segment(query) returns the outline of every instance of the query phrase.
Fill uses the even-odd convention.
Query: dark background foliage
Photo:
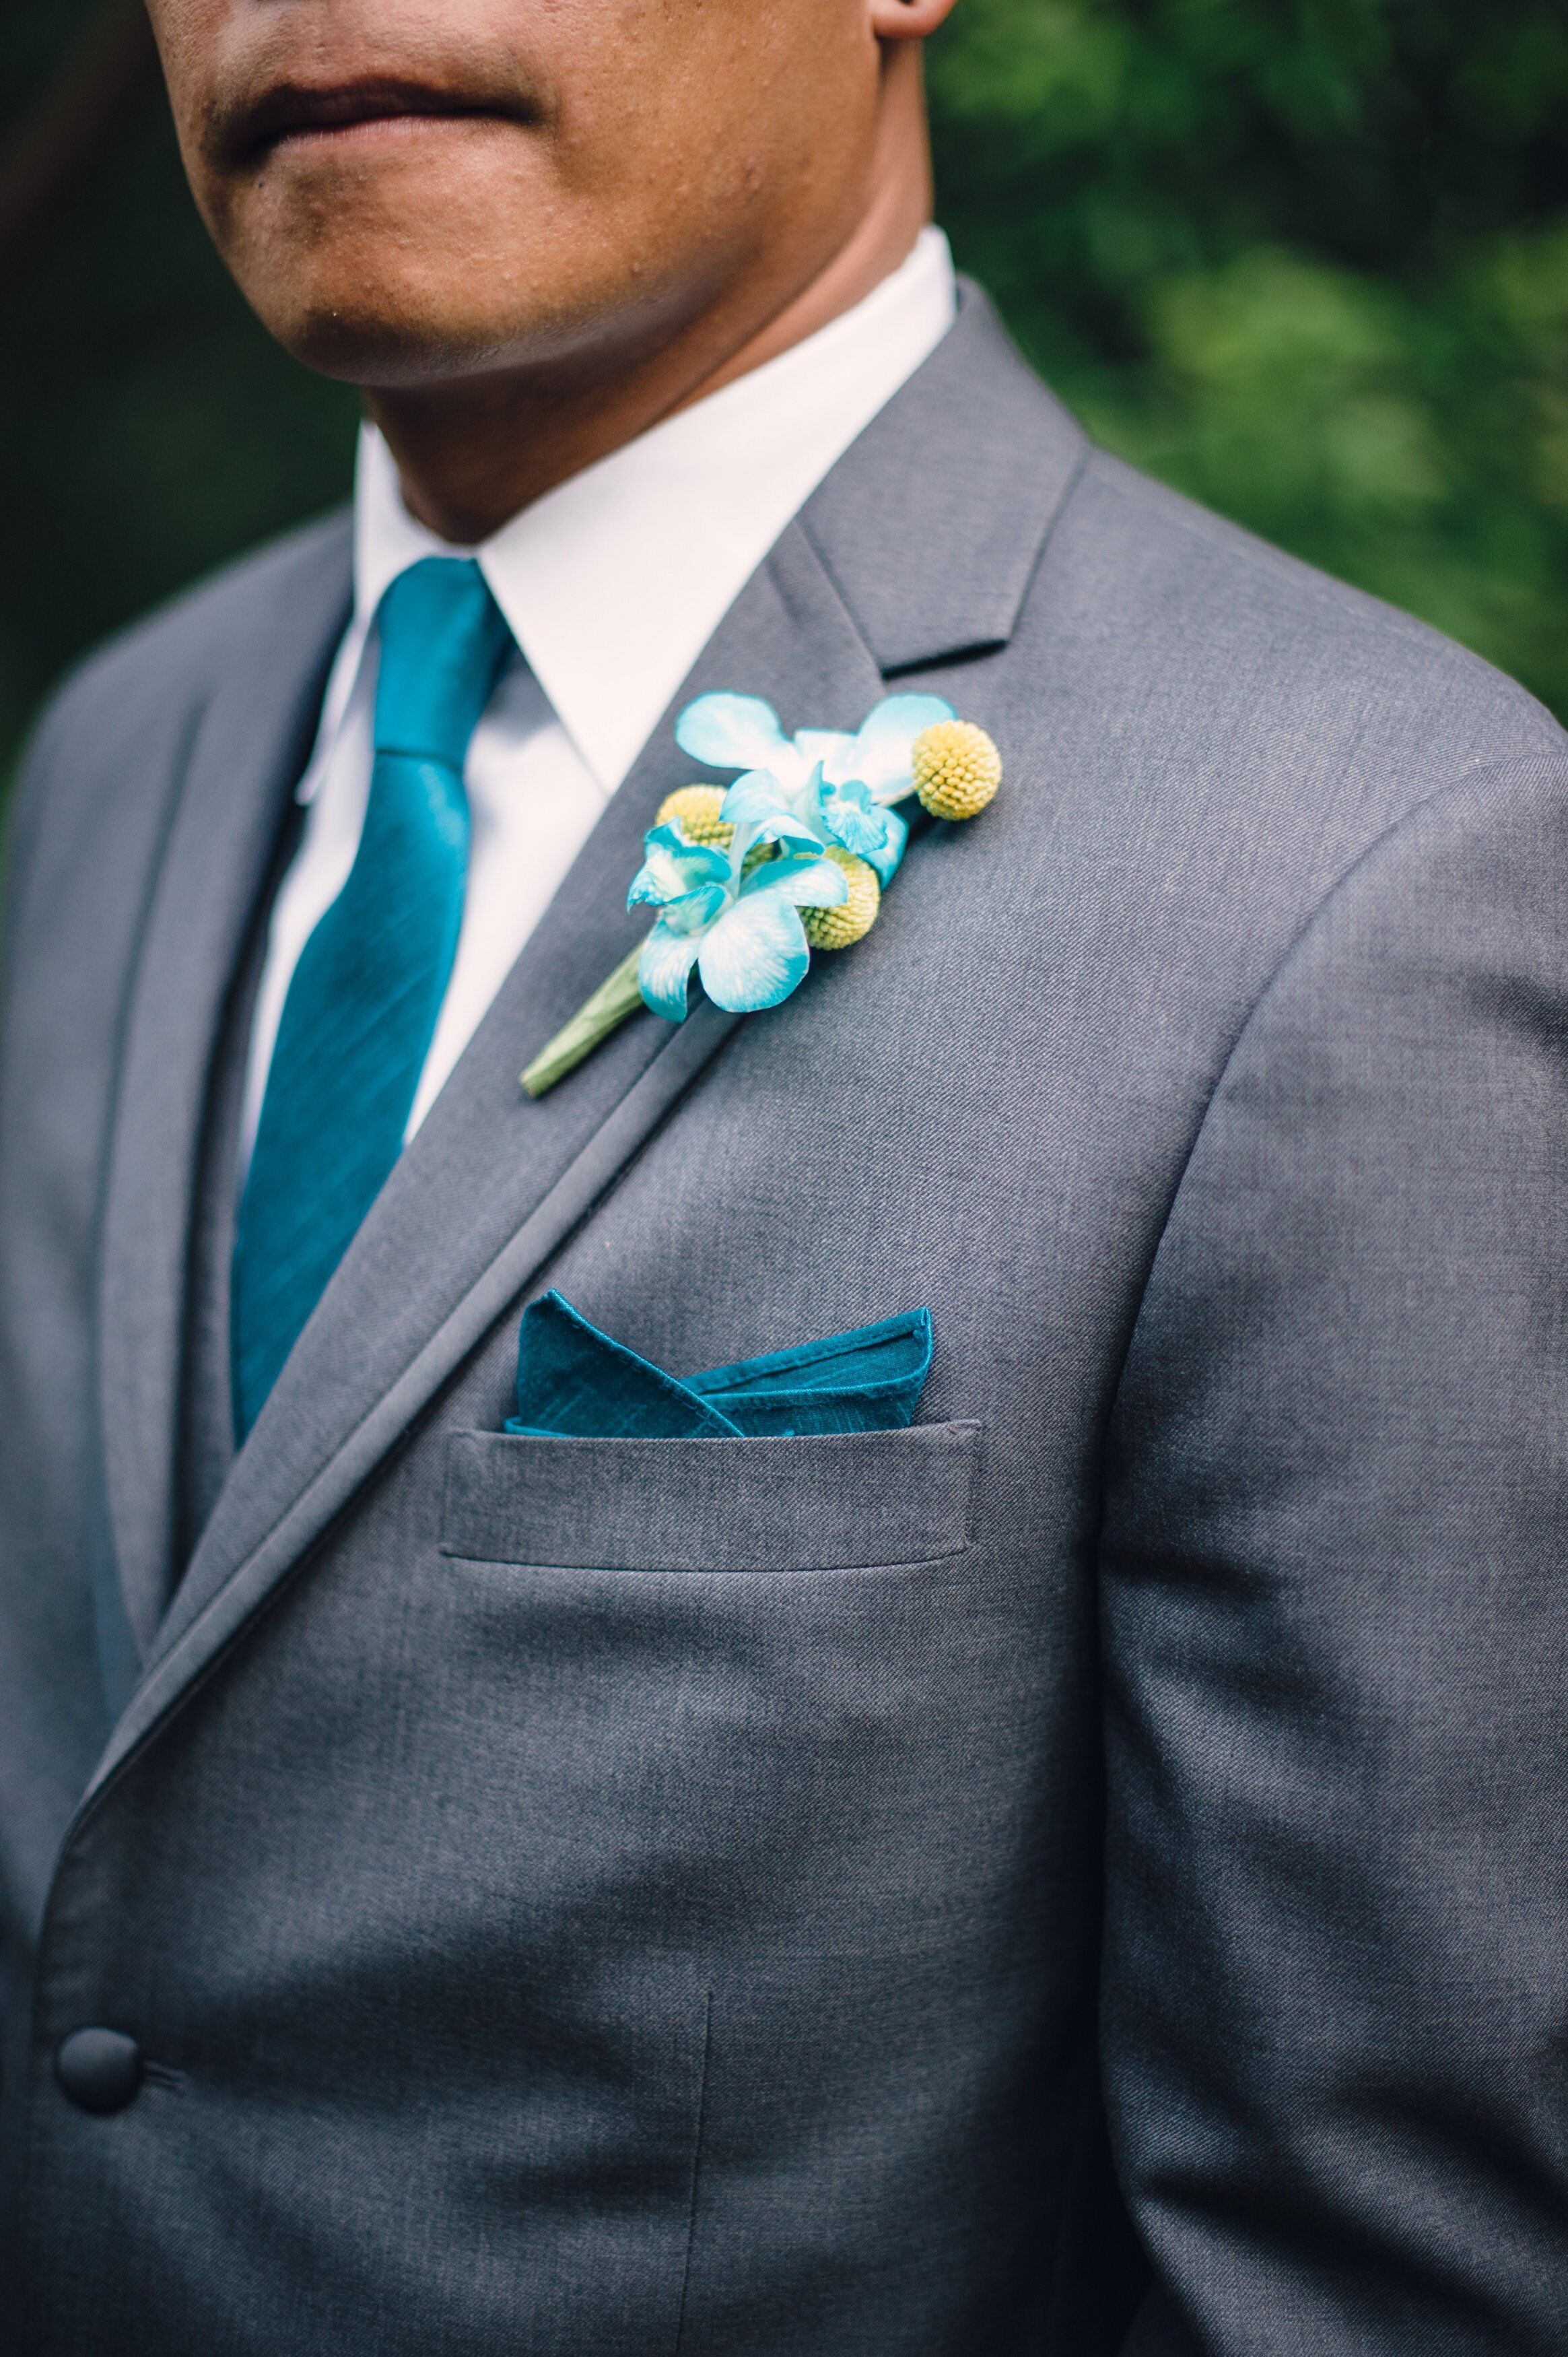
[[[1036,361],[1101,438],[1184,489],[1326,566],[1423,614],[1511,670],[1568,717],[1568,11],[1541,0],[962,0],[929,60],[942,221]],[[274,350],[227,283],[190,209],[138,16],[121,0],[4,1],[5,88],[0,99],[0,488],[7,549],[0,587],[0,766],[8,761],[40,694],[81,649],[215,563],[342,496],[349,483],[355,408],[346,391],[310,378]]]

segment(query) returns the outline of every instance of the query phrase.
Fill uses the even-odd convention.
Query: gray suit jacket
[[[94,659],[53,705],[28,763],[13,831],[0,1122],[0,1819],[14,2033],[6,2084],[16,2346],[52,2357],[1090,2357],[1127,2346],[1240,2357],[1560,2357],[1568,2326],[1568,1765],[1563,1241],[1568,1234],[1568,744],[1524,694],[1428,631],[1267,550],[1087,447],[971,293],[957,328],[782,535],[687,683],[766,694],[789,723],[855,724],[891,678],[946,693],[1003,747],[1008,783],[984,821],[916,844],[873,935],[764,1017],[639,1018],[540,1104],[516,1074],[636,937],[622,900],[643,827],[688,768],[661,727],[616,798],[341,1266],[241,1456],[212,1472],[188,1561],[188,1437],[220,1383],[222,1305],[201,1173],[220,1167],[242,979],[349,586],[345,524],[303,533],[207,586]],[[918,1426],[886,1434],[697,1443],[504,1437],[520,1309],[548,1281],[613,1333],[679,1372],[929,1304],[939,1355]],[[79,2109],[55,2073],[59,2041],[92,2023],[141,2042],[140,2092],[109,2116]]]

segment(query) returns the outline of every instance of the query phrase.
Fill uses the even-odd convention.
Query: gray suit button
[[[142,2075],[142,2056],[138,2042],[127,2034],[105,2028],[87,2027],[71,2033],[60,2043],[56,2055],[56,2073],[64,2091],[78,2106],[88,2112],[104,2115],[125,2107],[137,2093]]]

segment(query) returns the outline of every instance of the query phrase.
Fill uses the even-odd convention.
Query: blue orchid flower
[[[885,886],[901,860],[908,829],[891,806],[913,791],[912,749],[915,740],[929,726],[957,717],[953,707],[942,698],[926,694],[892,695],[876,704],[857,732],[803,729],[788,737],[772,706],[761,698],[717,691],[698,698],[682,713],[674,733],[683,751],[713,768],[768,774],[778,798],[824,843],[832,842],[868,861]],[[725,816],[739,821],[743,811],[736,795],[751,780],[741,779],[725,803]],[[760,787],[743,802],[761,802]]]
[[[746,778],[749,813],[725,849],[693,845],[674,823],[657,826],[645,837],[645,862],[629,889],[628,908],[650,904],[660,912],[639,954],[638,979],[643,1000],[651,1010],[674,1023],[685,1020],[691,970],[696,965],[706,995],[730,1013],[756,1012],[779,1004],[797,987],[810,966],[810,949],[798,908],[840,906],[849,895],[843,872],[824,855],[822,842],[786,808],[771,779]],[[773,845],[773,853],[758,861],[747,857],[756,847]]]

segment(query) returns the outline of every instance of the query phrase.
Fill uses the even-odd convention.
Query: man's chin
[[[318,373],[368,387],[420,386],[487,374],[526,361],[551,340],[548,300],[539,304],[540,318],[514,285],[502,291],[487,273],[478,285],[466,285],[437,265],[413,274],[386,271],[348,256],[341,268],[309,274],[290,274],[287,283],[241,284],[265,328],[295,360]]]
[[[317,373],[368,388],[413,387],[456,381],[492,372],[522,357],[508,331],[508,323],[442,317],[367,300],[360,286],[353,302],[314,307],[282,317],[262,308],[263,322],[295,360]]]
[[[240,273],[241,284],[264,326],[294,358],[318,373],[370,389],[436,387],[533,369],[602,365],[607,350],[628,357],[655,349],[679,328],[682,316],[680,286],[660,285],[649,274],[600,285],[548,267],[552,255],[534,253],[535,270],[525,275],[519,266],[521,238],[510,266],[459,268],[448,259],[379,242],[374,252],[349,251],[311,273]]]

